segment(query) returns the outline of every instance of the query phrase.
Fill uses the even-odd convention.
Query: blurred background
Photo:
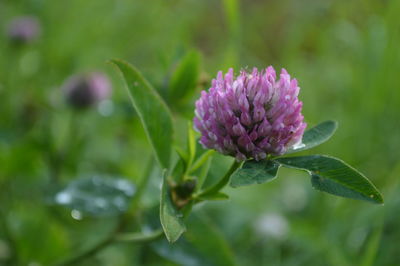
[[[53,265],[92,246],[114,229],[117,218],[111,214],[98,217],[54,204],[54,193],[72,181],[85,176],[104,175],[128,179],[134,186],[146,170],[144,166],[150,157],[150,148],[139,120],[131,105],[120,76],[106,60],[120,58],[135,64],[166,100],[173,111],[177,128],[176,143],[185,137],[186,119],[193,117],[193,104],[201,89],[205,89],[218,70],[273,66],[278,69],[283,67],[299,81],[304,116],[309,127],[329,118],[339,122],[339,129],[331,141],[303,154],[317,153],[328,154],[341,158],[361,171],[374,182],[384,195],[386,205],[380,206],[320,193],[311,188],[309,177],[304,173],[281,168],[278,179],[271,183],[237,189],[226,188],[231,200],[197,206],[187,222],[188,231],[178,243],[169,246],[163,239],[147,244],[115,243],[75,265],[395,265],[400,262],[400,189],[398,185],[400,136],[400,0],[324,0],[266,0],[135,0],[88,0],[84,1],[0,0],[0,265]],[[161,176],[159,170],[153,168],[151,182],[132,222],[131,229],[137,231],[141,224],[156,223]],[[196,83],[184,99],[168,96],[172,77],[184,60],[195,61]],[[216,155],[212,161],[210,177],[218,178],[227,168],[230,159]],[[85,93],[74,93],[75,87],[86,87]]]

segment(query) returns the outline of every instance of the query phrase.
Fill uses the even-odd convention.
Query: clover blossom
[[[12,20],[8,25],[7,30],[8,36],[11,40],[22,43],[26,43],[30,42],[34,40],[40,35],[41,29],[40,24],[37,18],[33,16],[20,16],[22,17],[17,17]]]
[[[111,85],[109,79],[102,73],[98,72],[95,72],[84,75],[75,75],[68,79],[61,88],[65,95],[67,102],[72,106],[76,108],[81,109],[86,108],[94,104],[106,99],[109,95],[111,91]]]
[[[286,70],[282,69],[279,80],[277,80],[274,68],[270,65],[267,69],[259,71],[255,67],[250,74],[243,69],[236,78],[232,68],[225,75],[220,71],[208,92],[202,90],[201,97],[196,102],[194,126],[201,134],[200,142],[205,148],[214,149],[223,154],[236,157],[237,162],[252,158],[259,160],[263,159],[270,155],[282,155],[291,147],[300,143],[306,126],[303,115],[301,114],[302,102],[298,100],[299,89],[296,79],[291,79]]]

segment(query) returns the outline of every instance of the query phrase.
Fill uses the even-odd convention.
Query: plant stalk
[[[197,197],[208,196],[216,193],[226,186],[230,179],[230,176],[241,166],[242,162],[238,162],[235,160],[227,172],[221,180],[216,184],[197,195]]]

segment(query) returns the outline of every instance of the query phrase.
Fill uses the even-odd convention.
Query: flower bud
[[[40,24],[36,17],[30,16],[22,16],[14,18],[8,25],[7,28],[7,33],[9,38],[13,41],[21,43],[27,43],[32,41],[36,39],[40,35],[41,29]]]
[[[259,72],[255,67],[251,73],[242,70],[236,78],[231,68],[224,76],[222,72],[218,73],[217,78],[212,81],[212,85],[208,92],[202,91],[200,99],[196,103],[194,123],[195,129],[201,133],[200,143],[206,148],[214,149],[224,154],[233,156],[239,161],[250,159],[260,160],[265,158],[269,155],[282,155],[291,147],[301,142],[302,136],[306,127],[301,113],[302,102],[298,100],[299,88],[295,79],[291,79],[286,70],[282,69],[279,81],[276,77],[275,71],[272,66]]]
[[[111,91],[111,86],[109,81],[107,77],[103,74],[98,72],[84,75],[75,75],[68,79],[62,87],[62,91],[65,93],[66,100],[69,104],[75,108],[79,109],[83,109],[91,106],[107,98]]]

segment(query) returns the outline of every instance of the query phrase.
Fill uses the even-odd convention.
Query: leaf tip
[[[172,244],[176,242],[185,231],[186,233],[186,227],[183,227],[182,230],[179,235],[175,235],[173,236],[167,233],[165,228],[163,227],[165,226],[162,227],[167,240],[170,244]]]
[[[374,202],[375,203],[383,206],[384,204],[384,200],[382,195],[379,192],[374,195],[372,194],[371,193],[370,197]]]
[[[333,128],[333,133],[336,131],[339,125],[339,123],[335,120],[328,120],[328,122],[330,122],[332,124]]]

